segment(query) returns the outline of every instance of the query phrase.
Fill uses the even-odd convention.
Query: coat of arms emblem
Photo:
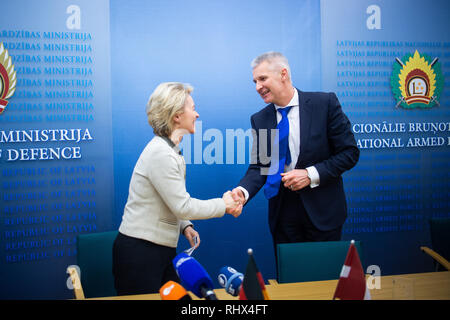
[[[394,63],[391,79],[391,83],[392,91],[397,102],[396,108],[400,106],[407,109],[420,108],[430,108],[435,105],[439,106],[439,100],[443,85],[443,78],[440,64],[437,57],[433,59],[424,54],[421,56],[417,50],[413,55],[409,54],[400,59],[396,57],[396,63]]]
[[[4,47],[3,43],[0,42],[0,115],[4,111],[8,103],[8,99],[14,94],[16,86],[17,79],[16,78],[16,72],[12,63],[11,58],[8,53],[8,52]]]

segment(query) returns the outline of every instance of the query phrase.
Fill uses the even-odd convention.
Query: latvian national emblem
[[[0,42],[0,114],[2,114],[8,103],[8,99],[14,94],[16,86],[16,72],[12,63],[11,58],[8,54],[8,51],[4,48],[3,43]]]
[[[404,56],[401,60],[397,58],[394,64],[391,79],[391,83],[392,91],[397,102],[396,108],[400,106],[407,109],[420,108],[430,108],[435,105],[439,106],[439,100],[443,85],[443,78],[440,64],[437,58],[432,59],[426,55],[422,55],[416,50],[414,55],[409,54]]]

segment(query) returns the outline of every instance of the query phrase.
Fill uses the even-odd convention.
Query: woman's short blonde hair
[[[169,137],[173,130],[173,117],[178,113],[182,113],[187,96],[193,91],[193,87],[188,84],[185,84],[177,82],[166,82],[158,85],[151,95],[146,107],[146,112],[148,119],[148,121],[156,135]]]

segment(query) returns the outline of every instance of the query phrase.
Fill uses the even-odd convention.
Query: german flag
[[[240,300],[270,300],[266,290],[263,278],[257,267],[256,263],[254,258],[252,249],[248,249],[249,259],[243,281],[242,286],[240,290],[239,297]]]

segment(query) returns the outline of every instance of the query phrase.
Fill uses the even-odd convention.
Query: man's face
[[[281,99],[286,95],[286,77],[287,73],[286,69],[281,69],[275,65],[270,65],[266,60],[253,69],[253,80],[256,85],[256,90],[264,101],[266,103],[273,103],[278,105],[282,105]]]

